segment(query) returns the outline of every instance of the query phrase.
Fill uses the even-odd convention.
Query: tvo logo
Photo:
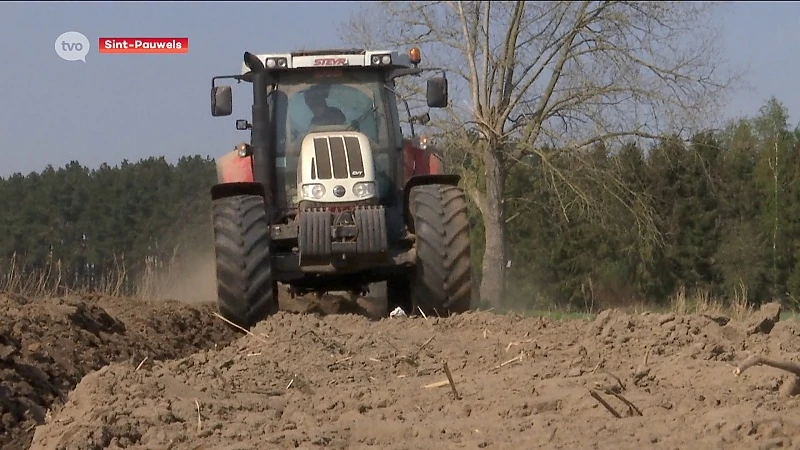
[[[80,32],[70,31],[61,34],[55,41],[55,50],[59,57],[67,61],[81,61],[86,62],[85,58],[90,49],[90,44],[88,38]]]

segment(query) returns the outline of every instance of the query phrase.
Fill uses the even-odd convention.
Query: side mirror
[[[211,111],[213,117],[226,116],[232,114],[232,90],[231,86],[217,86],[212,88],[211,97]]]
[[[435,77],[427,80],[427,105],[431,108],[442,108],[447,106],[448,102],[448,86],[446,78],[442,77]]]

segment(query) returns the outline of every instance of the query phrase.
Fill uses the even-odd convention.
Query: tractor
[[[259,54],[245,52],[240,74],[212,77],[211,108],[213,117],[232,115],[232,85],[219,85],[218,80],[231,79],[252,84],[252,118],[236,120],[236,130],[250,130],[250,143],[242,142],[216,160],[218,181],[211,189],[219,314],[241,328],[249,328],[278,311],[278,287],[280,282],[292,296],[336,291],[365,296],[373,284],[384,283],[389,310],[399,307],[408,313],[445,316],[470,310],[472,293],[470,241],[466,199],[458,175],[442,173],[441,157],[425,137],[415,135],[414,125],[430,121],[430,112],[413,116],[407,102],[396,93],[395,79],[435,72],[426,84],[428,108],[442,108],[448,105],[448,86],[445,70],[419,67],[421,53],[415,46],[407,53],[348,49]],[[403,137],[399,104],[404,103],[411,134]]]

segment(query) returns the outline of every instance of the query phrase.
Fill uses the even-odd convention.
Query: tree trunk
[[[484,157],[484,163],[486,171],[486,195],[482,210],[485,232],[485,250],[482,267],[481,299],[494,307],[502,306],[505,296],[506,242],[504,196],[505,176],[498,152],[487,150]]]

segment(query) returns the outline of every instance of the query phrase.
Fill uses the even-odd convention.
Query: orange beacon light
[[[419,64],[421,61],[421,53],[419,48],[418,47],[414,47],[409,50],[409,54],[410,62],[415,65]]]

